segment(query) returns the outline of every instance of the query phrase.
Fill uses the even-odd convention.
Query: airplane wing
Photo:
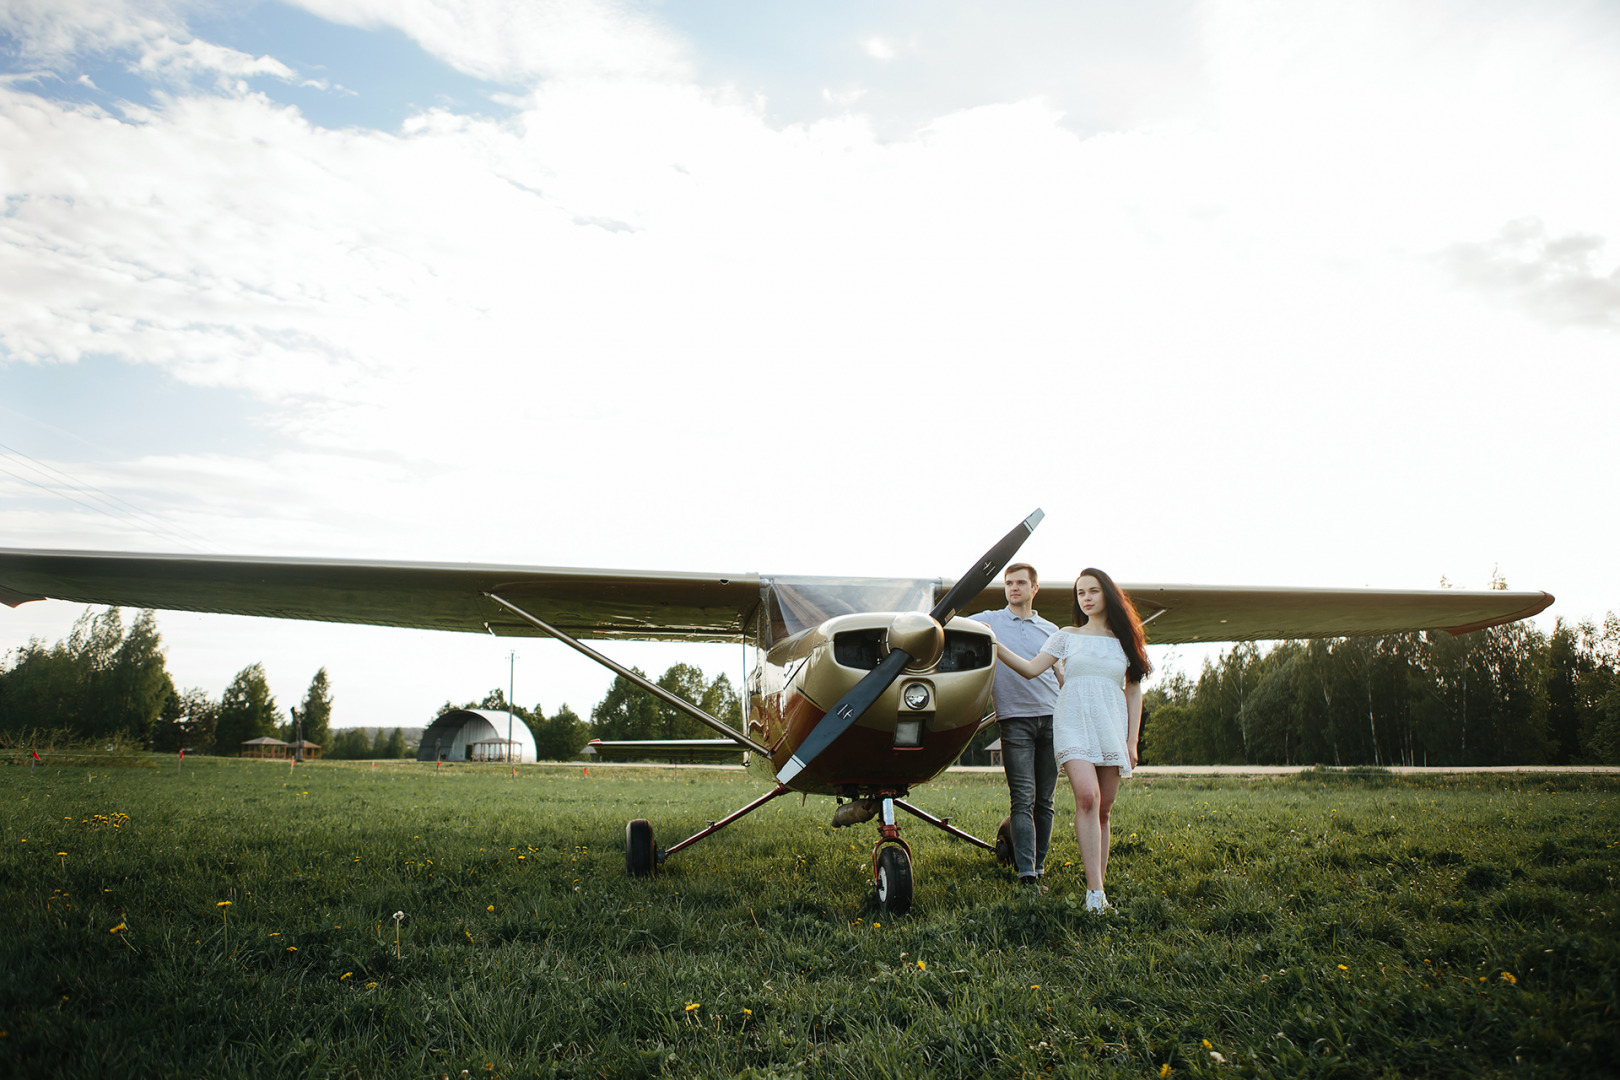
[[[745,640],[761,600],[762,576],[461,564],[0,549],[0,601],[12,605],[48,598],[95,604],[527,636],[541,633],[483,595],[494,591],[576,638],[738,642]],[[1436,590],[1416,591],[1148,584],[1125,584],[1147,625],[1149,640],[1155,644],[1374,635],[1433,629],[1457,634],[1530,617],[1554,602],[1546,592]],[[1066,578],[1056,577],[1037,594],[1036,608],[1060,627],[1073,621]],[[967,613],[1005,606],[1003,589],[997,581],[961,609]],[[938,598],[954,583],[947,578],[935,585]]]
[[[745,760],[747,748],[729,739],[610,740],[592,739],[583,751],[605,761],[619,762],[652,761],[678,764],[697,763],[740,764]]]
[[[1555,602],[1551,593],[1522,591],[1327,589],[1251,586],[1218,586],[1120,583],[1139,610],[1150,644],[1372,636],[1438,629],[1455,635],[1531,617]],[[1040,614],[1060,626],[1073,624],[1070,579],[1052,578],[1054,585],[1043,584],[1034,603]],[[985,589],[967,611],[1001,607],[1006,601],[1000,583]]]
[[[0,601],[12,605],[47,598],[92,604],[498,634],[502,636],[541,636],[539,631],[483,595],[494,591],[577,638],[740,642],[762,595],[759,576],[458,564],[0,549]]]

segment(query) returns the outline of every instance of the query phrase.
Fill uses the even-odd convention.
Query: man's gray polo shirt
[[[1046,716],[1053,714],[1059,688],[1054,671],[1049,669],[1033,680],[1026,679],[1003,664],[997,663],[993,693],[998,717]],[[991,627],[1000,643],[1024,658],[1033,659],[1058,627],[1035,612],[1028,620],[1014,615],[1009,608],[979,613],[968,617]]]

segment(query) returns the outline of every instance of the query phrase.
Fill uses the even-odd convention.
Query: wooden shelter
[[[240,756],[245,757],[285,759],[291,755],[292,747],[287,743],[280,740],[268,737],[261,737],[243,742]]]

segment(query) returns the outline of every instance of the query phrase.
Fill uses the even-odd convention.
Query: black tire
[[[884,847],[878,857],[876,886],[878,903],[889,913],[897,915],[905,914],[911,906],[913,889],[911,860],[905,850],[897,846],[892,845]]]
[[[626,831],[626,870],[629,875],[638,877],[649,876],[656,870],[656,855],[652,827],[647,819],[634,819],[628,823]]]
[[[1013,839],[1011,818],[1010,815],[1003,819],[997,829],[994,854],[998,865],[1005,866],[1012,866],[1016,864],[1016,849]]]

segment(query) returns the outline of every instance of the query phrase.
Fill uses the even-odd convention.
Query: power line
[[[84,508],[96,512],[201,553],[205,552],[212,546],[204,537],[182,526],[173,526],[156,516],[144,511],[122,498],[79,480],[62,470],[46,464],[0,442],[0,460],[11,458],[11,463],[34,472],[45,478],[48,483],[43,483],[0,465],[0,471],[22,482],[63,498]]]

